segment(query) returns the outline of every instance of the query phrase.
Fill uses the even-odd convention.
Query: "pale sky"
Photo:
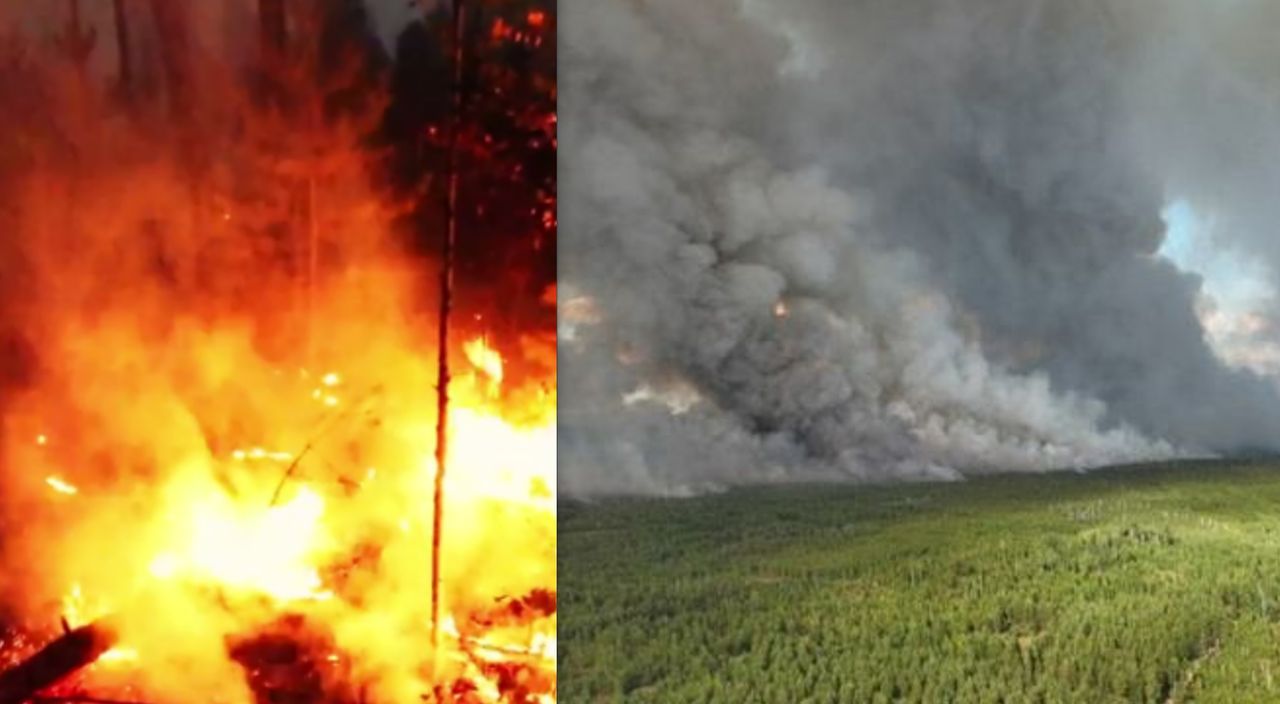
[[[1198,211],[1186,201],[1174,200],[1162,213],[1166,226],[1166,236],[1159,253],[1184,271],[1193,272],[1203,278],[1202,299],[1198,308],[1207,339],[1218,355],[1226,362],[1275,376],[1280,376],[1280,342],[1271,322],[1277,293],[1270,282],[1270,272],[1258,262],[1222,245],[1223,238],[1215,237],[1213,220]]]
[[[1167,206],[1162,214],[1166,224],[1166,237],[1159,253],[1171,260],[1181,269],[1199,274],[1204,278],[1204,290],[1221,304],[1232,307],[1248,306],[1265,299],[1273,293],[1269,284],[1266,270],[1254,261],[1247,259],[1238,252],[1223,248],[1220,239],[1214,236],[1214,223],[1212,219],[1199,213],[1188,202],[1179,200]]]

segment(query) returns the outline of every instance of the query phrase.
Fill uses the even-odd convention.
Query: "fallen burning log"
[[[116,630],[108,621],[100,620],[81,627],[67,630],[59,637],[25,660],[0,674],[0,704],[20,704],[37,698],[38,694],[93,663],[114,646],[117,640]]]

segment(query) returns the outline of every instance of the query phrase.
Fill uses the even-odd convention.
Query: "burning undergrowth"
[[[363,138],[369,124],[325,109],[284,111],[249,88],[240,71],[192,50],[183,75],[206,90],[125,100],[100,90],[75,67],[30,48],[5,57],[3,85],[25,89],[0,93],[0,330],[3,431],[0,464],[0,702],[23,701],[35,694],[154,702],[195,700],[228,702],[553,701],[555,696],[555,334],[535,327],[493,326],[482,311],[470,311],[455,324],[442,554],[442,625],[433,639],[431,557],[436,405],[435,262],[396,229],[425,196],[408,203],[373,185],[378,155]],[[554,289],[541,305],[554,310]]]

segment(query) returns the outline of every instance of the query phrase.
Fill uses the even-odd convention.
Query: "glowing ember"
[[[46,484],[56,492],[68,495],[74,495],[78,493],[78,489],[73,485],[58,477],[54,476],[50,476],[45,479]]]
[[[109,650],[99,657],[98,662],[102,664],[120,663],[127,662],[136,662],[139,658],[138,652],[133,648],[117,646]]]

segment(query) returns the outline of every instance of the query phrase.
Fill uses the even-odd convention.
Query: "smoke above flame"
[[[1269,260],[1275,247],[1256,244],[1266,231],[1275,159],[1245,155],[1241,145],[1280,145],[1271,115],[1277,91],[1256,72],[1276,57],[1254,30],[1276,15],[1269,3],[1115,2],[944,2],[714,0],[697,3],[571,2],[562,27],[562,218],[568,238],[561,250],[561,347],[566,413],[561,422],[566,493],[684,492],[743,482],[843,478],[878,480],[953,478],[980,472],[1086,467],[1170,456],[1275,447],[1280,405],[1273,382],[1214,356],[1195,309],[1199,283],[1158,255],[1165,201],[1185,197],[1241,228],[1232,240]],[[672,389],[695,388],[693,405],[670,403]],[[1239,187],[1215,187],[1217,176]]]

